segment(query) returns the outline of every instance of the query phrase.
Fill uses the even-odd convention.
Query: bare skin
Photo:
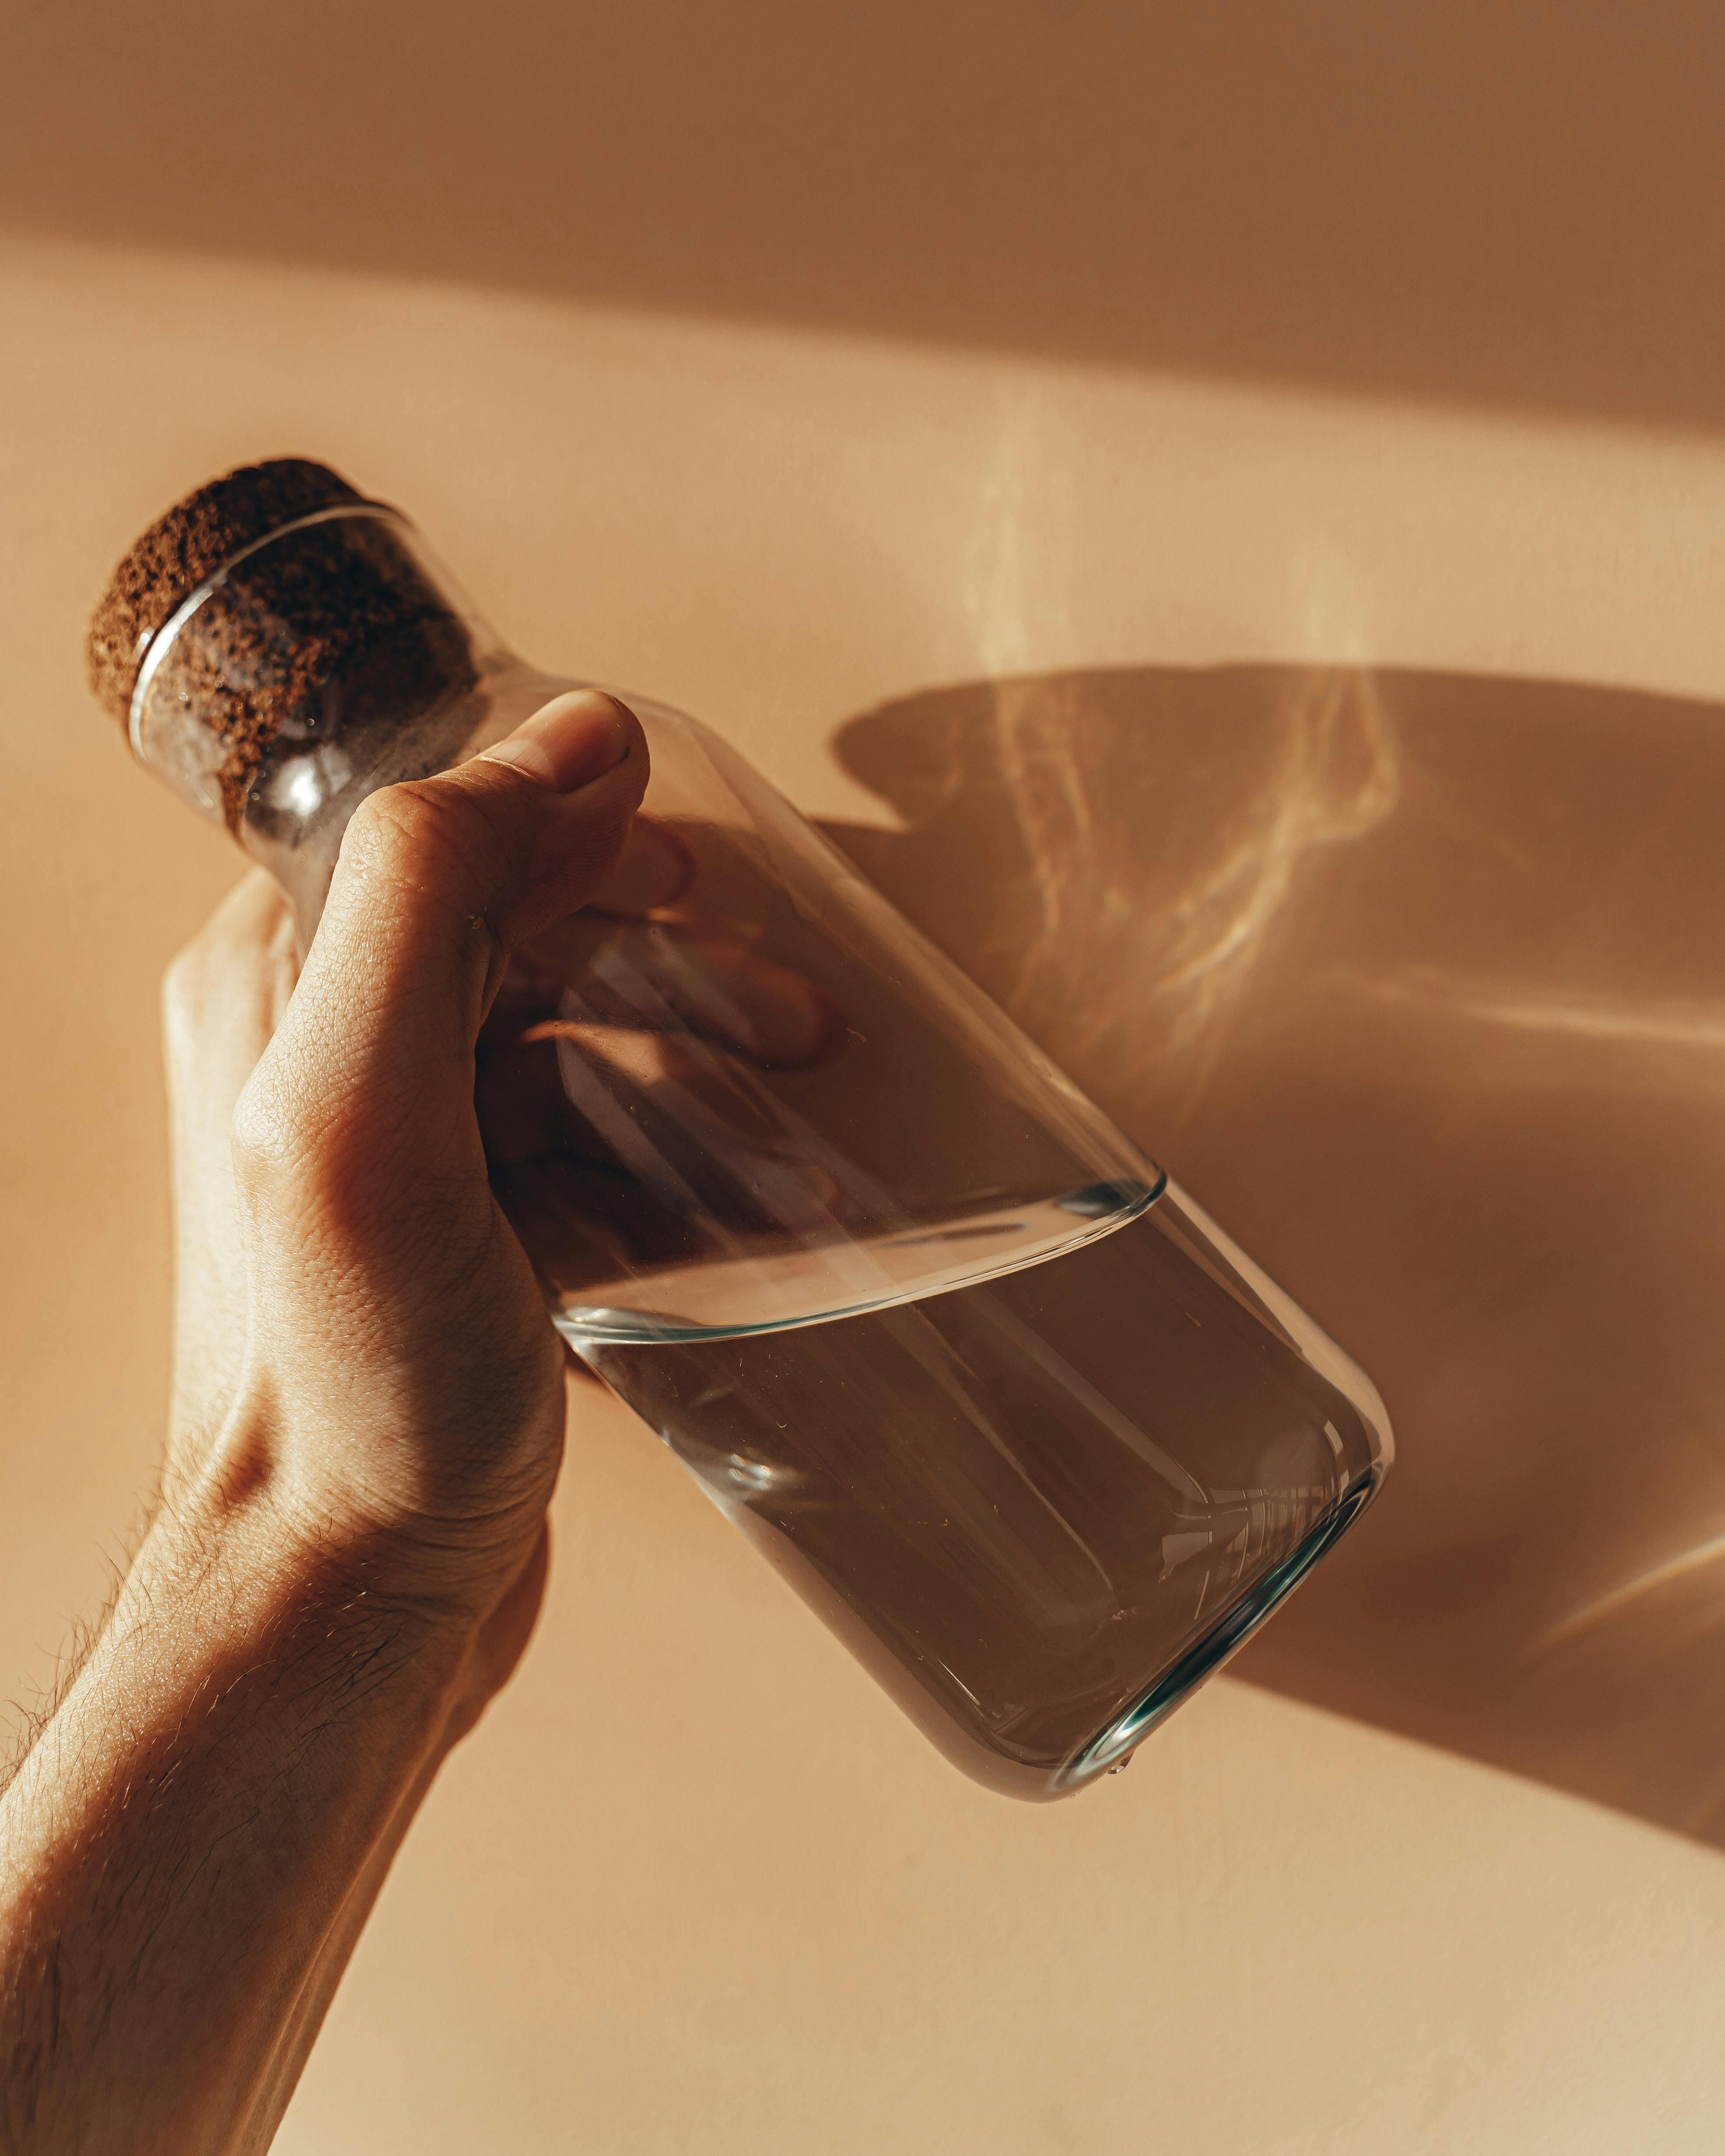
[[[646,777],[646,747],[631,716],[590,692],[559,699],[486,759],[372,798],[351,825],[325,917],[298,981],[286,908],[261,876],[242,884],[172,971],[166,992],[180,1252],[175,1388],[160,1507],[94,1648],[0,1798],[0,2149],[201,2155],[267,2148],[393,1852],[444,1758],[512,1671],[531,1630],[547,1571],[546,1512],[565,1443],[565,1365],[529,1265],[493,1199],[474,1106],[475,1048],[513,951],[614,887],[627,896],[646,856],[624,852]]]

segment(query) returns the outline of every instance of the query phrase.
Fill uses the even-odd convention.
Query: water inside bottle
[[[880,1291],[873,1301],[837,1299],[824,1272],[797,1306],[793,1257],[763,1281],[739,1264],[634,1284],[636,1307],[568,1301],[556,1320],[577,1351],[660,1435],[720,1505],[944,1748],[978,1777],[1019,1794],[1050,1795],[1120,1763],[1152,1722],[1269,1611],[1370,1493],[1378,1475],[1375,1435],[1349,1395],[1315,1368],[1272,1309],[1177,1197],[1148,1185],[1106,1184],[895,1237],[857,1260]]]

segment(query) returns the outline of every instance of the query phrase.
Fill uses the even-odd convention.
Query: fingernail
[[[596,690],[580,690],[557,696],[521,723],[511,735],[480,752],[475,760],[505,763],[559,793],[567,793],[589,783],[622,761],[629,744],[629,713],[617,701]]]

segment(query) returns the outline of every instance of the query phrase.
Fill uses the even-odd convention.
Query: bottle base
[[[1357,1518],[1376,1492],[1384,1477],[1374,1471],[1346,1492],[1276,1567],[1223,1614],[1217,1622],[1051,1778],[1046,1793],[1051,1796],[1070,1794],[1101,1774],[1122,1771],[1142,1739],[1231,1657],[1282,1603]]]

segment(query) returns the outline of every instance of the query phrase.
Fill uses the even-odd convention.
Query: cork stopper
[[[230,830],[264,812],[254,793],[273,757],[306,742],[347,742],[402,724],[470,688],[476,678],[471,640],[454,603],[430,580],[404,526],[393,511],[372,505],[336,471],[307,459],[283,459],[240,468],[190,494],[147,530],[121,559],[93,614],[86,645],[91,686],[104,707],[126,726],[146,657],[151,668],[141,753],[167,776],[167,764],[211,771]],[[152,655],[152,642],[200,585],[224,568],[223,583]],[[300,523],[324,511],[350,508],[357,513]]]
[[[281,459],[239,468],[201,487],[169,510],[138,538],[119,562],[91,616],[85,647],[90,682],[97,699],[122,726],[127,723],[139,668],[150,640],[198,585],[239,552],[285,523],[330,506],[364,499],[342,476],[321,463],[302,459]]]

